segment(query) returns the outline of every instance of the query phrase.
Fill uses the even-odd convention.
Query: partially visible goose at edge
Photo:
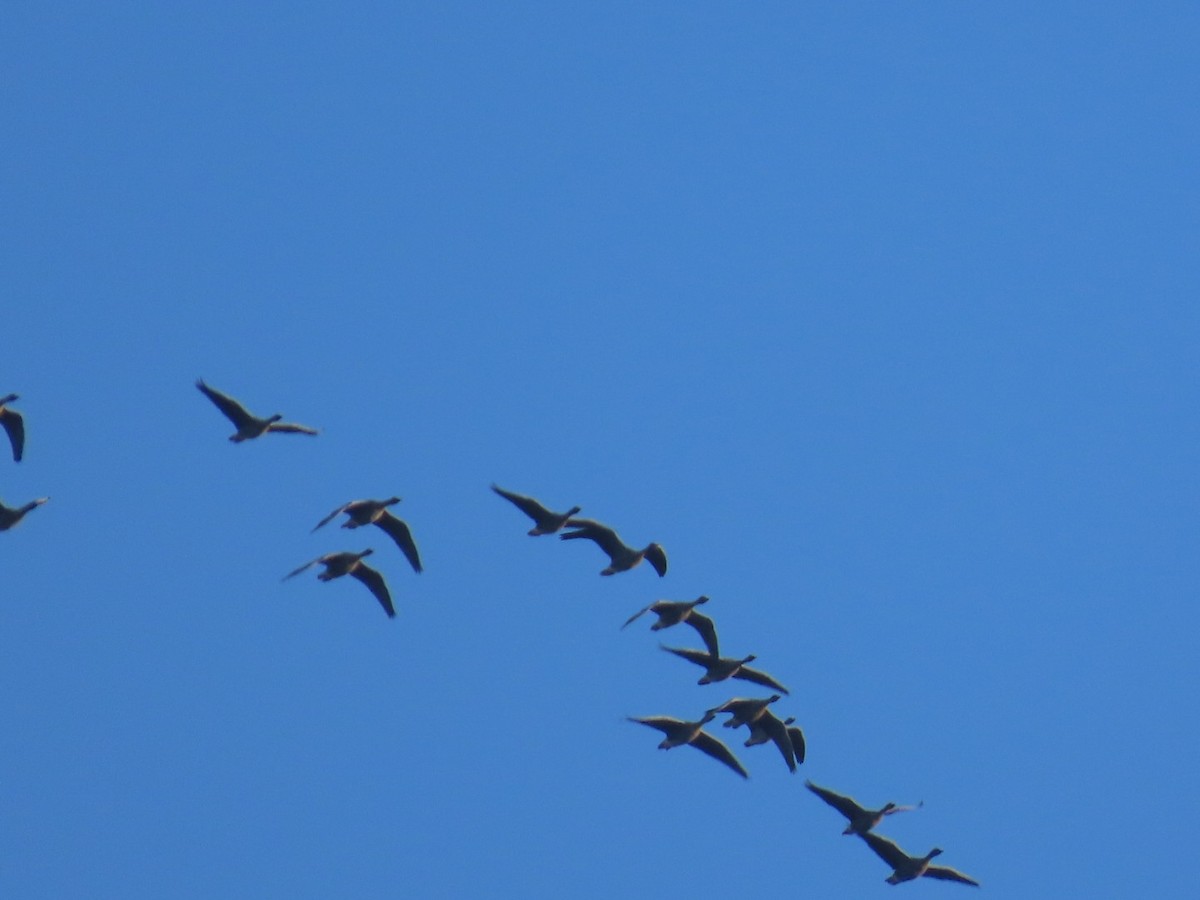
[[[526,533],[530,536],[539,536],[558,532],[572,516],[581,511],[581,507],[575,506],[563,513],[556,513],[543,506],[535,499],[503,489],[492,483],[491,488],[495,493],[511,502],[535,523],[535,527]]]
[[[980,886],[979,882],[952,868],[931,865],[931,860],[943,852],[940,848],[934,848],[925,857],[912,857],[903,852],[894,842],[873,833],[869,833],[859,835],[881,859],[894,869],[893,873],[885,881],[894,885],[924,876],[942,880],[953,881],[974,886]]]
[[[757,670],[749,668],[745,664],[757,659],[753,654],[740,659],[734,658],[716,657],[698,650],[668,647],[660,645],[665,650],[706,669],[705,674],[696,682],[701,685],[719,682],[731,677],[749,681],[788,694],[789,690],[767,674]]]
[[[668,750],[678,746],[690,745],[725,764],[744,778],[748,778],[748,773],[727,746],[713,736],[702,730],[704,725],[715,717],[715,713],[710,710],[699,721],[686,721],[664,716],[642,717],[627,717],[629,721],[636,722],[657,729],[665,735],[664,740],[658,745],[658,749]]]
[[[390,618],[395,616],[395,611],[389,591],[382,575],[362,562],[363,558],[374,552],[371,548],[360,553],[346,552],[330,553],[317,558],[305,564],[286,575],[282,580],[290,579],[318,563],[325,565],[325,570],[317,575],[319,580],[326,582],[349,574],[367,586]]]
[[[14,410],[7,408],[7,404],[19,399],[18,394],[10,394],[0,399],[0,424],[7,433],[12,449],[13,459],[18,462],[22,459],[25,440],[24,420],[21,414]]]
[[[659,619],[651,626],[651,631],[657,631],[682,623],[692,626],[701,636],[711,655],[719,656],[717,633],[712,619],[695,611],[695,607],[708,602],[710,597],[701,596],[693,601],[680,601],[658,600],[635,613],[621,626],[623,629],[648,611],[655,612]]]
[[[233,423],[237,430],[228,440],[238,443],[259,437],[269,432],[300,433],[310,435],[318,435],[317,430],[303,425],[281,422],[282,414],[275,414],[267,418],[262,418],[252,415],[239,403],[228,396],[210,387],[202,380],[198,379],[195,386],[216,405],[219,410]]]
[[[400,497],[392,497],[386,500],[367,499],[351,501],[337,508],[317,524],[312,530],[315,531],[329,522],[343,512],[350,518],[340,527],[352,529],[368,525],[376,525],[390,536],[408,560],[415,572],[420,573],[423,569],[418,550],[408,525],[390,513],[386,507],[402,502]]]
[[[593,541],[610,557],[610,565],[598,574],[608,576],[634,568],[646,559],[661,578],[666,575],[667,569],[667,559],[664,549],[658,544],[653,542],[640,550],[635,550],[624,543],[613,529],[593,520],[580,518],[573,518],[568,520],[565,527],[576,530],[567,531],[559,536],[561,540],[588,539]]]
[[[810,781],[805,781],[806,787],[829,805],[838,811],[850,821],[842,833],[845,835],[854,834],[864,835],[881,822],[888,815],[923,807],[923,801],[914,806],[899,806],[893,802],[889,802],[879,809],[872,810],[862,807],[852,798],[819,786]]]
[[[50,497],[43,497],[34,500],[20,507],[7,507],[0,501],[0,531],[8,530],[18,524],[28,512],[48,501]]]

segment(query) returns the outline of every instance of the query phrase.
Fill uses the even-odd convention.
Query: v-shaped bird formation
[[[706,729],[720,714],[728,716],[722,727],[749,729],[744,748],[773,743],[791,773],[806,760],[806,740],[793,715],[780,719],[771,708],[790,692],[774,676],[749,666],[756,655],[723,656],[714,619],[697,609],[711,601],[703,595],[691,601],[657,600],[636,611],[619,627],[626,628],[649,611],[657,617],[650,627],[651,632],[686,624],[696,632],[705,650],[660,645],[661,649],[704,670],[696,684],[708,687],[734,678],[768,688],[774,692],[766,698],[734,697],[705,709],[699,719],[690,720],[661,715],[626,717],[630,721],[655,729],[663,735],[658,749],[668,750],[688,744],[745,778],[750,774],[728,746]],[[661,579],[669,570],[664,546],[653,541],[639,549],[626,545],[614,528],[590,518],[579,518],[580,505],[556,513],[535,499],[494,485],[490,488],[534,522],[528,536],[558,535],[561,541],[589,540],[607,555],[610,563],[598,573],[607,577],[632,570],[645,561]],[[886,880],[892,885],[925,877],[976,886],[980,883],[955,869],[931,864],[942,849],[934,848],[923,856],[909,856],[894,842],[873,831],[890,815],[922,806],[899,806],[891,801],[877,809],[864,808],[851,798],[806,780],[807,789],[847,819],[844,835],[856,835],[893,870]],[[394,496],[387,499],[362,499],[345,502],[315,524],[314,533],[344,513],[343,529],[375,526],[388,535],[416,574],[424,569],[410,526],[390,511],[402,498]],[[395,605],[383,573],[363,561],[375,551],[370,549],[327,552],[284,575],[285,581],[321,564],[317,578],[324,583],[349,575],[368,589],[390,619],[396,617]],[[228,439],[237,444],[275,432],[317,436],[316,428],[283,422],[281,413],[259,418],[231,397],[197,379],[196,386],[237,429]],[[0,426],[6,432],[16,463],[24,457],[26,432],[24,416],[9,405],[20,398],[10,393],[0,399]],[[0,503],[0,532],[10,529],[50,498],[40,497],[15,508]]]

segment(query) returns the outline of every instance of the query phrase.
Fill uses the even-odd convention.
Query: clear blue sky
[[[914,854],[938,846],[993,897],[1183,897],[1195,890],[1198,718],[1200,198],[1200,11],[1194,3],[504,3],[17,3],[0,31],[0,256],[4,295],[0,393],[19,392],[29,434],[24,463],[0,457],[0,498],[53,497],[0,540],[4,579],[0,618],[0,889],[11,898],[414,897],[879,897],[971,891],[935,881],[889,888],[886,867],[801,785],[805,776],[871,804],[925,801],[880,829]],[[619,625],[647,602],[704,595],[728,653],[751,654],[793,690],[779,709],[805,727],[810,758],[793,777],[770,748],[740,749],[747,783],[690,748],[657,752],[658,735],[624,715],[691,716],[753,686],[696,687],[697,671],[656,644],[699,646],[695,634]],[[629,542],[665,544],[672,569],[600,579],[596,547],[524,536],[530,522],[487,489],[492,481],[614,525]],[[428,569],[417,577],[381,533],[309,529],[342,501],[399,494]],[[320,552],[373,546],[400,613],[389,622],[360,584],[279,577]],[[323,429],[231,446],[229,424],[191,385],[200,376],[248,404]]]

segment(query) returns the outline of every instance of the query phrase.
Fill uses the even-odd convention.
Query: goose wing
[[[386,511],[373,523],[389,535],[405,555],[415,572],[422,573],[422,565],[417,547],[413,538],[409,526],[403,521]]]
[[[614,562],[622,554],[634,552],[620,540],[614,529],[593,520],[580,518],[573,518],[568,520],[565,527],[573,529],[560,534],[560,540],[587,539],[594,541]]]
[[[685,617],[684,622],[693,627],[701,636],[711,656],[715,658],[719,656],[719,648],[716,630],[712,619],[693,610]]]
[[[954,881],[974,886],[980,886],[979,882],[960,872],[952,868],[941,866],[931,866],[925,870],[924,875],[930,877],[941,880]]]
[[[300,433],[310,435],[317,435],[318,431],[310,427],[294,423],[273,422],[268,426],[267,430],[271,432]]]
[[[352,568],[349,574],[367,586],[379,602],[389,617],[395,617],[395,611],[389,591],[381,573],[361,562]]]
[[[623,629],[651,609],[656,604],[652,604],[648,605],[637,612],[627,619],[621,627]]]
[[[753,682],[754,683],[774,689],[785,695],[790,693],[786,688],[770,676],[763,672],[743,666],[741,666],[733,675],[732,677]]]
[[[852,821],[865,814],[866,810],[849,797],[819,786],[810,781],[806,781],[804,785],[826,803],[837,810],[848,819]]]
[[[803,730],[796,726],[791,726],[787,728],[787,732],[793,751],[797,765],[804,763],[806,754],[806,745]]]
[[[660,645],[661,649],[674,654],[682,658],[707,669],[710,665],[713,659],[708,653],[693,649],[677,648]]]
[[[12,447],[13,459],[18,462],[22,460],[25,437],[24,423],[22,415],[14,410],[0,407],[0,422],[7,434]]]
[[[647,549],[644,557],[656,571],[659,577],[664,577],[667,572],[668,565],[667,558],[665,551],[661,546],[656,543],[652,543]]]
[[[245,426],[257,420],[240,404],[228,396],[206,385],[203,381],[198,379],[195,386],[216,405],[219,410],[240,430]]]
[[[911,863],[911,858],[906,854],[893,842],[872,832],[858,835],[881,859],[895,870]]]
[[[744,778],[749,778],[748,773],[727,746],[717,739],[706,732],[702,731],[691,741],[691,745],[728,766]]]
[[[538,525],[545,519],[553,514],[546,508],[533,498],[511,492],[501,488],[493,483],[490,488],[497,494],[513,504]]]
[[[768,710],[764,710],[763,714],[759,718],[756,723],[759,728],[768,735],[781,753],[790,771],[795,773],[796,767],[796,759],[794,749],[786,725]]]
[[[660,716],[654,716],[650,717],[627,717],[628,721],[636,722],[658,730],[669,737],[677,728],[685,723],[681,720],[670,717]]]
[[[340,506],[334,510],[320,521],[311,531],[315,531],[327,524],[350,507],[355,501],[351,501]]]
[[[303,572],[318,563],[324,562],[327,557],[325,556],[321,556],[306,563],[284,576],[282,580],[287,580]]]

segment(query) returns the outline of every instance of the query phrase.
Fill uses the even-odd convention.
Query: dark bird
[[[853,834],[865,835],[888,815],[918,808],[923,805],[923,801],[915,806],[899,806],[891,801],[879,809],[873,810],[862,807],[853,799],[817,785],[809,781],[805,781],[807,788],[848,819],[849,823],[842,833],[846,835]]]
[[[610,557],[610,565],[598,574],[607,576],[633,569],[644,559],[650,563],[660,577],[665,576],[667,569],[667,557],[662,547],[656,543],[651,543],[641,550],[635,550],[623,543],[614,530],[594,520],[579,518],[568,519],[565,527],[576,530],[567,531],[559,536],[561,540],[588,539],[593,541]]]
[[[637,722],[659,730],[666,736],[658,746],[659,749],[668,750],[678,746],[689,744],[728,766],[744,778],[748,778],[748,773],[726,745],[702,730],[703,726],[714,718],[715,713],[710,710],[698,721],[684,721],[669,717],[628,717],[630,721]]]
[[[768,710],[764,709],[762,714],[751,722],[747,723],[751,733],[743,746],[750,747],[772,741],[779,750],[791,772],[795,772],[796,765],[803,763],[804,757],[803,735],[798,728],[792,729],[787,726],[795,721],[794,716],[782,721]],[[799,752],[793,737],[793,732],[799,733]]]
[[[702,651],[661,646],[663,649],[706,669],[705,675],[700,678],[697,683],[702,685],[718,682],[731,677],[749,681],[788,694],[788,690],[766,673],[748,667],[744,664],[757,659],[753,654],[740,659],[733,658],[717,657]]]
[[[201,380],[197,380],[196,385],[236,427],[237,431],[228,440],[237,443],[259,437],[268,432],[301,433],[311,435],[319,434],[316,430],[306,426],[281,422],[282,415],[276,414],[268,418],[260,418],[251,414],[240,404],[228,396],[208,386]]]
[[[653,632],[682,623],[690,625],[700,634],[710,653],[714,657],[719,654],[717,635],[713,621],[709,618],[695,611],[695,607],[709,601],[708,596],[701,596],[693,601],[677,601],[659,600],[643,608],[628,619],[621,627],[624,628],[648,611],[656,613],[659,619],[650,627]]]
[[[539,536],[558,532],[567,522],[570,517],[580,512],[582,508],[578,506],[573,507],[565,513],[557,513],[550,511],[533,498],[505,490],[493,483],[490,488],[500,496],[508,500],[535,522],[535,527],[528,532],[528,536]]]
[[[50,497],[43,497],[34,500],[20,507],[8,507],[0,502],[0,531],[8,530],[18,524],[28,512],[48,501]]]
[[[319,580],[326,582],[349,574],[367,586],[382,606],[389,617],[395,617],[395,611],[389,591],[382,575],[362,562],[363,558],[371,554],[374,550],[368,549],[360,553],[346,552],[330,553],[317,558],[305,564],[286,575],[283,580],[290,579],[318,563],[325,565],[325,570],[317,575]]]
[[[733,698],[712,709],[714,713],[728,713],[731,717],[723,723],[724,727],[734,728],[752,724],[767,711],[767,707],[782,698],[780,694],[774,694],[768,698]]]
[[[804,763],[806,752],[806,746],[804,734],[801,728],[794,725],[795,717],[789,717],[783,720],[787,728],[787,733],[792,745],[795,758],[798,765]]]
[[[346,513],[349,518],[341,527],[353,529],[372,524],[380,528],[390,536],[403,553],[417,573],[422,572],[422,566],[417,548],[408,525],[390,513],[386,507],[402,502],[400,497],[393,497],[386,500],[374,500],[368,499],[351,501],[337,508],[315,526],[314,531],[325,525],[341,513]]]
[[[20,398],[15,394],[10,394],[0,399],[0,422],[7,434],[12,447],[13,459],[18,462],[22,459],[25,440],[24,420],[21,414],[14,410],[7,408],[7,404]]]
[[[943,852],[940,848],[934,848],[925,857],[912,857],[903,852],[893,841],[869,832],[859,835],[882,860],[895,870],[885,881],[893,885],[925,876],[941,880],[954,881],[974,886],[979,886],[979,882],[952,868],[931,865],[931,860]]]

